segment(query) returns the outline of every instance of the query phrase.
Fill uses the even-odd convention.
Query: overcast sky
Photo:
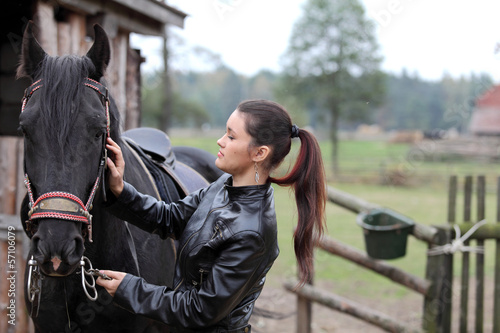
[[[495,54],[495,49],[500,42],[500,0],[362,0],[368,17],[376,22],[377,30],[377,38],[384,58],[382,69],[399,74],[404,67],[410,72],[418,72],[419,76],[426,79],[437,80],[446,72],[455,77],[465,74],[487,72],[499,83],[500,79],[500,50]],[[184,29],[174,29],[176,33],[184,38],[188,43],[205,47],[220,55],[225,63],[239,73],[251,75],[262,69],[280,70],[280,57],[286,50],[290,34],[294,23],[301,15],[301,7],[306,0],[169,0],[169,4],[187,13]],[[143,68],[147,70],[155,67],[160,61],[159,54],[161,43],[158,39],[134,37],[133,46],[140,47],[147,61]]]

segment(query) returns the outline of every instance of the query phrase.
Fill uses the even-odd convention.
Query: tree
[[[284,56],[284,77],[282,90],[300,100],[305,107],[327,112],[330,123],[330,137],[333,145],[332,158],[334,174],[338,173],[337,152],[339,122],[341,118],[348,120],[360,120],[368,117],[368,112],[381,103],[384,97],[384,87],[383,80],[385,76],[379,69],[381,58],[378,54],[378,45],[374,36],[374,24],[365,17],[364,9],[358,0],[308,0],[303,7],[303,15],[294,25],[288,48]]]
[[[152,73],[143,75],[143,86],[142,93],[143,97],[142,110],[142,126],[146,126],[158,128],[161,130],[166,131],[162,121],[164,118],[164,110],[161,106],[164,101],[164,97],[163,92],[165,91],[163,77],[163,71]],[[205,123],[210,122],[210,116],[205,107],[196,101],[183,98],[180,93],[173,91],[170,96],[170,111],[169,120],[171,125],[180,126],[188,126],[200,128]]]

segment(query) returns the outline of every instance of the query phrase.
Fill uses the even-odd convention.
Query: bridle
[[[33,236],[35,231],[33,226],[35,219],[52,218],[70,221],[81,222],[87,225],[86,230],[89,242],[93,242],[92,235],[92,216],[89,212],[92,208],[94,198],[99,187],[102,181],[102,190],[104,202],[106,198],[104,178],[107,157],[106,140],[110,135],[110,120],[109,105],[110,103],[108,89],[103,85],[97,81],[87,77],[83,80],[83,84],[99,93],[103,105],[105,109],[107,122],[106,127],[106,136],[103,136],[103,141],[99,166],[97,176],[87,201],[85,205],[77,196],[67,192],[59,191],[44,193],[35,199],[30,183],[25,163],[24,166],[24,182],[28,193],[30,209],[28,213],[29,219],[25,222],[27,231]],[[43,277],[39,269],[37,261],[32,256],[28,263],[29,269],[27,286],[27,290],[29,299],[32,304],[31,312],[31,316],[37,317],[40,304],[42,283]],[[92,267],[89,259],[83,256],[80,261],[80,269],[82,285],[85,293],[88,298],[94,302],[97,298],[97,292],[95,286],[95,276],[100,276],[108,280],[109,278]],[[22,108],[21,113],[24,112],[26,106],[33,93],[43,86],[43,79],[39,79],[32,84],[25,90],[22,102]],[[94,295],[90,295],[88,289],[92,290]],[[86,278],[90,275],[90,281]],[[87,270],[86,266],[91,266]]]
[[[86,230],[89,242],[93,242],[92,235],[92,216],[89,211],[92,209],[93,200],[101,182],[105,201],[105,192],[104,179],[107,156],[106,139],[110,134],[109,94],[107,88],[97,81],[87,77],[84,79],[83,84],[99,93],[105,110],[107,122],[106,129],[106,135],[103,139],[101,155],[97,176],[87,201],[85,205],[80,198],[70,193],[59,191],[44,193],[35,199],[33,193],[25,164],[24,167],[24,182],[28,193],[30,209],[28,213],[29,219],[26,221],[27,231],[34,235],[34,220],[46,218],[53,218],[63,220],[78,222],[82,222],[87,225]],[[26,105],[34,92],[43,86],[43,79],[39,79],[27,88],[24,93],[21,112],[24,112]]]
[[[63,220],[81,222],[87,225],[86,231],[89,242],[93,242],[92,235],[92,216],[90,213],[95,195],[102,181],[103,198],[106,202],[106,196],[104,180],[107,155],[106,140],[110,135],[109,93],[107,88],[98,82],[88,77],[84,79],[83,84],[99,93],[106,115],[106,136],[103,136],[103,141],[100,161],[97,176],[87,201],[86,204],[78,197],[70,193],[59,191],[44,193],[35,200],[26,169],[26,165],[24,163],[24,181],[28,193],[30,209],[28,213],[29,218],[26,222],[26,228],[33,236],[34,232],[33,224],[36,219],[53,218]],[[36,318],[40,306],[42,283],[43,277],[39,269],[37,261],[32,256],[28,263],[29,269],[27,285],[27,289],[29,301],[32,303],[31,316]],[[85,293],[88,298],[94,302],[97,298],[97,291],[95,287],[95,276],[100,276],[105,279],[110,278],[94,269],[89,259],[83,256],[80,261],[80,270],[82,285]],[[40,78],[26,89],[23,96],[21,113],[24,112],[26,106],[33,93],[42,87],[44,81]],[[92,296],[89,292],[88,289],[94,292]],[[86,266],[91,266],[87,270]],[[87,278],[90,277],[90,283]]]

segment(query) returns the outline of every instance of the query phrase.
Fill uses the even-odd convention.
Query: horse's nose
[[[77,235],[71,239],[63,240],[55,240],[36,233],[33,237],[31,243],[31,251],[40,265],[43,272],[48,275],[66,275],[72,273],[76,268],[79,263],[84,251],[84,243],[82,235]]]

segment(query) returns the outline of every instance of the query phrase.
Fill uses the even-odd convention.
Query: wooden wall
[[[129,40],[129,32],[120,29],[107,32],[111,44],[112,56],[105,78],[108,87],[119,109],[122,121],[122,130],[138,127],[140,123],[140,112],[141,108],[140,95],[140,70],[139,66],[142,58],[133,55],[134,51],[130,49]],[[63,55],[68,54],[85,55],[93,42],[89,35],[93,34],[93,23],[99,23],[103,26],[108,26],[106,14],[90,18],[82,14],[69,12],[65,16],[64,21],[55,21],[53,3],[38,2],[35,17],[35,23],[39,28],[37,38],[42,46],[49,55]]]
[[[0,135],[0,332],[23,333],[34,331],[32,323],[25,309],[24,300],[24,269],[29,240],[22,229],[19,217],[19,210],[26,191],[23,182],[23,141],[21,137]],[[63,55],[68,54],[85,55],[92,44],[92,38],[88,37],[93,32],[92,23],[107,20],[104,14],[96,18],[81,12],[64,11],[64,17],[55,17],[56,2],[39,1],[34,1],[33,19],[36,25],[37,39],[49,55]],[[114,32],[109,30],[108,35],[111,40],[112,58],[105,77],[108,87],[120,111],[122,130],[140,126],[141,95],[140,90],[140,65],[143,60],[138,51],[129,49],[129,32],[117,28]],[[16,326],[9,324],[8,310],[10,281],[6,279],[10,274],[6,264],[12,249],[8,243],[12,244],[12,236],[9,232],[15,232],[16,282],[15,280]],[[20,100],[27,81],[15,81],[1,86],[15,91],[9,92],[10,98]],[[17,123],[18,111],[14,110],[10,120],[11,124]],[[6,59],[1,59],[4,64]]]
[[[18,333],[33,332],[33,326],[27,315],[24,299],[24,275],[27,253],[27,248],[29,241],[22,228],[19,216],[19,209],[26,192],[23,183],[22,163],[23,149],[22,139],[17,137],[0,136],[0,150],[1,154],[0,165],[0,208],[0,332],[7,332]],[[9,267],[8,263],[14,265]]]

